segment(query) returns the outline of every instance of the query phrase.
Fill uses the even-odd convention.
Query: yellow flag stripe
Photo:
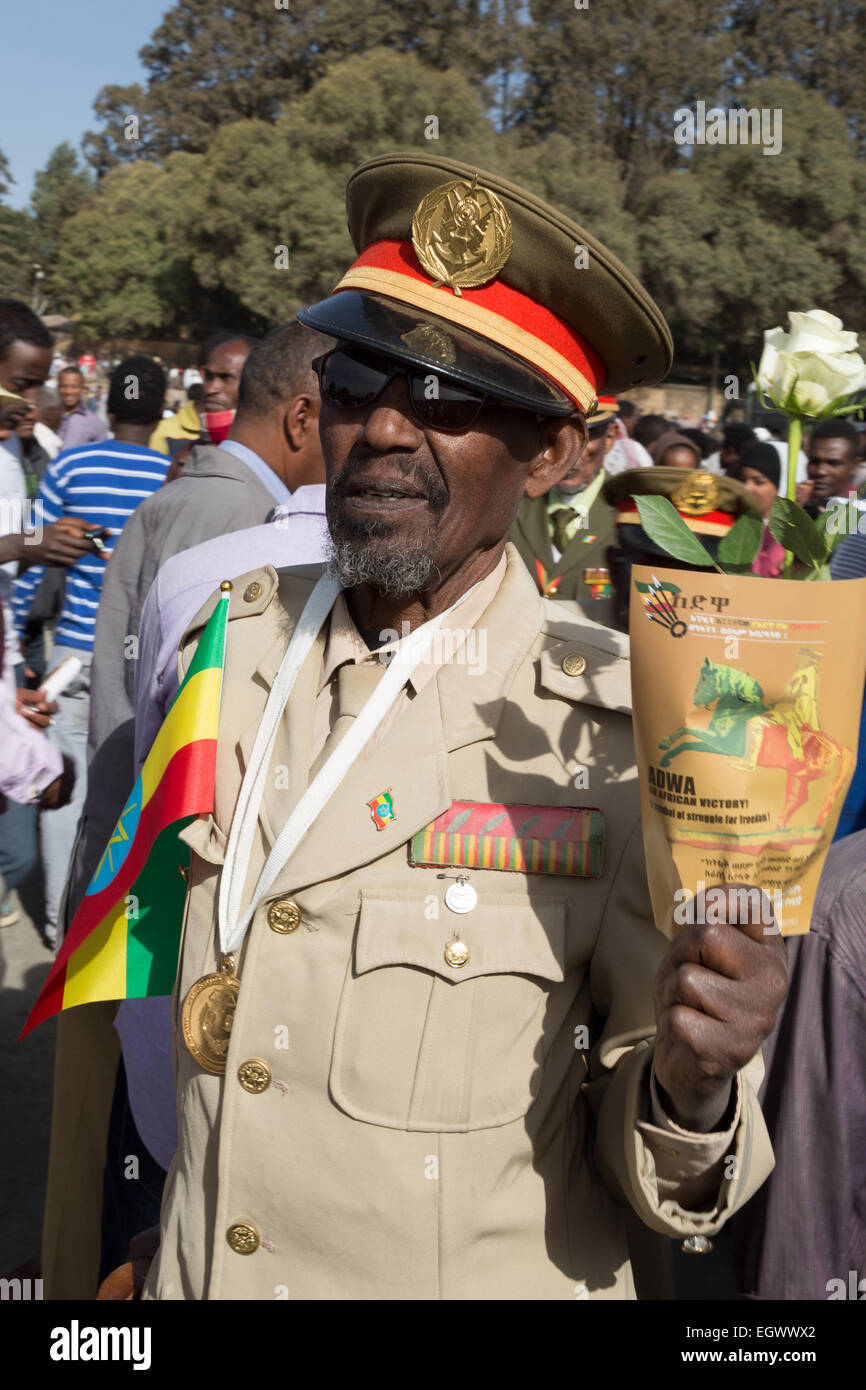
[[[217,667],[210,667],[194,675],[184,687],[172,706],[156,738],[142,770],[142,811],[161,781],[174,754],[183,746],[200,740],[217,738],[218,731],[221,670]]]
[[[122,902],[113,906],[104,919],[86,938],[68,961],[63,996],[63,1009],[99,1000],[123,999],[126,995],[126,973],[128,922]]]

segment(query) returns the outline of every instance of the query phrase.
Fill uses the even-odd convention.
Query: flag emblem
[[[170,994],[174,984],[187,887],[188,847],[178,838],[180,830],[213,807],[219,710],[229,599],[221,597],[200,639],[193,661],[148,755],[24,1029],[22,1038],[46,1018],[82,1003]]]
[[[384,830],[389,822],[396,819],[392,795],[389,788],[367,803],[377,830]]]

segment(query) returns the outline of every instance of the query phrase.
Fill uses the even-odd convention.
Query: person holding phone
[[[107,563],[118,535],[137,505],[163,485],[169,460],[148,446],[149,437],[163,410],[166,373],[152,358],[136,354],[121,362],[110,377],[108,404],[114,438],[63,450],[45,471],[34,505],[36,527],[62,527],[75,517],[79,530],[84,525],[85,550],[66,572],[66,594],[56,631],[50,666],[54,669],[71,656],[82,663],[76,677],[57,697],[58,711],[47,734],[76,767],[76,787],[70,803],[42,826],[42,853],[45,884],[44,934],[47,945],[56,945],[58,911],[86,790],[86,752],[90,697],[90,671],[96,615]],[[44,569],[38,562],[21,573],[15,583],[14,612],[19,631],[23,630]]]

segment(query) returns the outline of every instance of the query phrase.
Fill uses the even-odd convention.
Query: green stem
[[[797,464],[802,438],[802,419],[798,416],[791,416],[789,420],[787,473],[786,482],[786,498],[791,501],[796,501],[796,478]],[[791,551],[786,551],[783,572],[784,579],[790,579],[793,565],[794,556]]]

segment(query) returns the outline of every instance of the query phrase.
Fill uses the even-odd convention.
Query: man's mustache
[[[435,515],[440,516],[448,504],[448,490],[439,474],[435,469],[407,456],[388,455],[388,464],[397,470],[406,481],[423,493]],[[364,458],[349,458],[342,471],[327,481],[327,495],[329,500],[343,502],[350,488],[369,473],[371,482],[375,480],[377,473],[375,465],[383,456],[372,456]]]

